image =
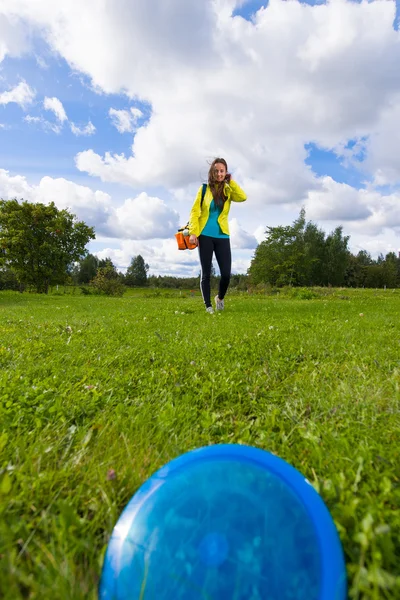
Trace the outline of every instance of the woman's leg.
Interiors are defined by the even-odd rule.
[[[212,257],[214,249],[214,238],[199,235],[198,240],[198,245],[201,268],[200,281],[200,288],[206,308],[211,307],[211,295],[210,282],[212,261]]]
[[[218,298],[223,301],[229,285],[231,274],[231,255],[230,238],[214,238],[215,246],[214,250],[216,258],[220,271],[221,276],[220,278]]]

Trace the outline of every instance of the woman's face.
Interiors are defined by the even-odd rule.
[[[226,168],[223,163],[215,163],[214,168],[214,176],[216,181],[219,182],[223,182],[225,178],[227,173]]]

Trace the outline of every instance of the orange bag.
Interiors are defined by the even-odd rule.
[[[188,230],[189,221],[186,226],[179,229],[175,235],[177,242],[179,250],[185,250],[187,249],[192,250],[196,248],[198,244],[191,244],[189,241],[190,236],[188,235],[188,231],[185,236],[185,230]],[[207,188],[207,184],[203,182],[202,188],[200,208],[202,208],[204,199],[206,192]]]
[[[193,244],[189,242],[190,235],[184,235],[184,231],[188,228],[186,226],[182,228],[178,230],[178,231],[175,235],[176,241],[177,239],[178,249],[181,250],[185,250],[187,249],[192,250],[196,248],[197,247],[197,243]]]

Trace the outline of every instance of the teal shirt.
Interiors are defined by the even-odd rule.
[[[201,234],[209,237],[220,238],[229,238],[229,235],[223,233],[220,227],[218,222],[218,218],[222,211],[222,208],[220,208],[215,204],[214,200],[211,201],[209,212],[209,216],[207,222],[202,231]]]

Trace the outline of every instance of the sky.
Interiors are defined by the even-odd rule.
[[[400,68],[399,3],[391,0],[357,1],[237,0],[134,0],[0,0],[0,197],[55,204],[69,210],[96,230],[96,238],[87,248],[100,258],[110,257],[119,270],[125,271],[134,256],[141,254],[154,275],[195,276],[199,271],[198,252],[178,251],[173,233],[187,222],[192,203],[214,157],[225,157],[232,175],[249,197],[245,203],[233,203],[229,214],[234,273],[245,273],[267,227],[293,223],[303,206],[307,217],[328,233],[340,224],[350,239],[350,251],[368,250],[373,257],[400,249]]]

